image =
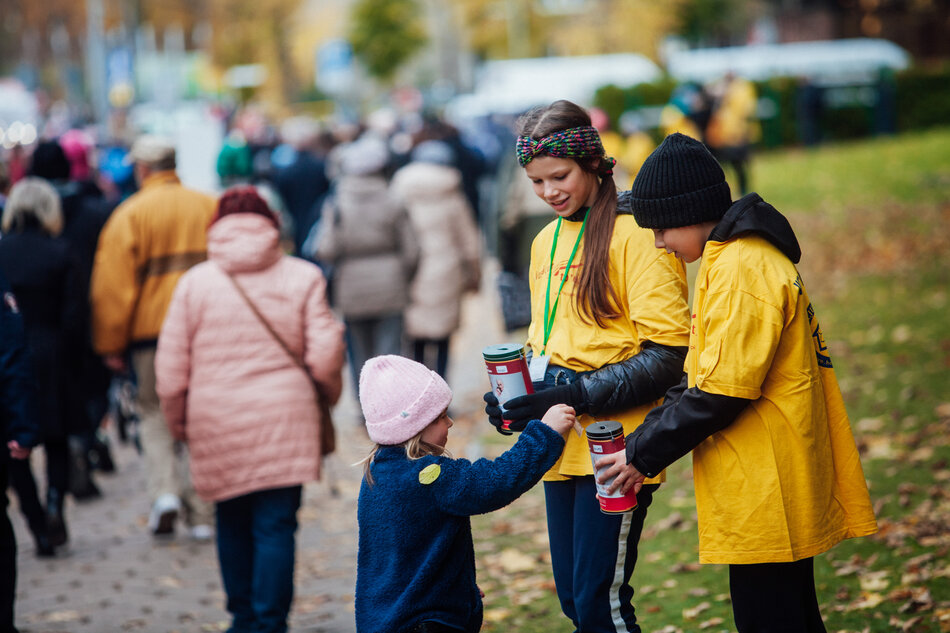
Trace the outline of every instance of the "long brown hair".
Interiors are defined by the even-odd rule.
[[[621,316],[620,302],[616,289],[610,284],[609,267],[609,249],[614,227],[617,210],[617,191],[610,167],[602,157],[571,158],[586,172],[594,174],[600,179],[596,198],[588,213],[587,224],[584,237],[584,254],[574,300],[575,308],[586,323],[590,317],[600,327],[606,326],[604,321]],[[591,118],[583,108],[567,100],[559,100],[548,106],[533,109],[520,118],[517,126],[519,135],[538,140],[567,129],[591,125]]]

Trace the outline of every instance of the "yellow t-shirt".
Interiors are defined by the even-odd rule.
[[[706,392],[749,399],[753,401],[728,428],[708,438],[693,450],[694,481],[698,514],[700,563],[741,564],[795,561],[822,553],[843,539],[871,534],[877,529],[862,468],[831,361],[812,306],[795,265],[763,237],[752,235],[724,242],[707,242],[697,274],[689,349],[686,361],[689,384]]]
[[[577,274],[583,257],[583,240],[579,247],[558,302],[546,350],[552,364],[583,372],[623,361],[638,353],[645,341],[672,346],[685,346],[688,342],[688,322],[687,285],[684,265],[673,256],[655,248],[653,232],[639,227],[631,215],[617,215],[610,247],[610,281],[617,292],[624,314],[600,329],[593,321],[585,323],[577,313],[573,299]],[[539,232],[532,244],[530,274],[532,319],[528,332],[528,345],[536,356],[543,349],[545,300],[556,219]],[[569,476],[593,475],[593,471],[587,441],[572,431],[568,435],[562,457],[543,478],[548,481],[562,480]],[[553,304],[582,223],[562,220],[551,278],[551,304]],[[641,424],[647,412],[656,405],[658,401],[617,414],[596,418],[621,422],[627,435]],[[596,419],[585,414],[579,420],[585,428]],[[662,481],[662,477],[648,482]]]

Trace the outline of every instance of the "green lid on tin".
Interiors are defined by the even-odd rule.
[[[506,343],[487,346],[483,350],[483,356],[486,361],[496,362],[500,362],[517,359],[524,354],[524,345],[517,343]]]
[[[586,427],[586,434],[588,439],[596,441],[608,441],[623,435],[623,427],[618,421],[598,421]]]

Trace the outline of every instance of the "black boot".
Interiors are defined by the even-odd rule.
[[[47,530],[33,532],[36,548],[36,556],[42,558],[47,558],[55,556],[55,549],[50,541]]]
[[[90,434],[85,435],[71,435],[68,440],[69,450],[69,492],[78,500],[96,498],[101,496],[101,492],[93,480],[89,459]]]
[[[49,538],[49,542],[54,548],[64,545],[68,540],[68,534],[64,517],[64,498],[63,491],[56,488],[49,488],[47,492],[47,504],[46,513]]]

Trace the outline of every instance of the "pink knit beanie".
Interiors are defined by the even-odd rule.
[[[373,442],[383,445],[397,445],[411,439],[437,418],[448,406],[452,398],[451,389],[439,375],[419,363],[397,355],[382,355],[370,359],[362,367],[359,383],[359,396],[369,437]]]

